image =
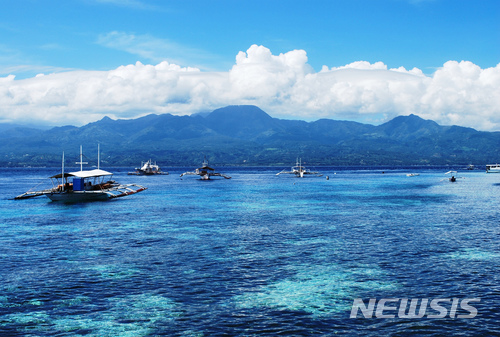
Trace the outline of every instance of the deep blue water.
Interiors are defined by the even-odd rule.
[[[11,200],[59,170],[58,169],[0,169],[0,336],[275,336],[280,335],[301,336],[326,335],[364,336],[453,335],[475,336],[500,335],[500,176],[479,171],[460,171],[457,183],[443,182],[447,168],[376,169],[346,168],[319,168],[326,176],[299,178],[275,175],[282,168],[218,168],[232,176],[231,180],[200,181],[193,177],[178,178],[183,168],[164,169],[171,175],[147,177],[127,176],[126,169],[112,169],[115,180],[124,183],[135,182],[149,187],[146,192],[109,201],[67,205],[51,201],[46,197],[24,200]],[[359,313],[357,318],[349,318],[354,298],[419,298],[480,298],[481,302],[471,303],[478,311],[475,318],[365,318]],[[421,176],[407,177],[408,172],[418,172]]]

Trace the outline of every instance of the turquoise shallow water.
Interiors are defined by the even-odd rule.
[[[461,171],[458,183],[443,181],[448,168],[370,169],[321,167],[323,177],[298,178],[274,175],[282,168],[221,168],[232,180],[199,181],[193,177],[178,178],[185,168],[172,168],[168,176],[143,177],[127,176],[124,169],[112,169],[118,182],[135,182],[147,186],[148,190],[135,195],[110,201],[68,205],[49,201],[46,197],[16,201],[11,199],[54,173],[58,169],[0,169],[0,336],[192,336],[361,335],[499,335],[500,271],[500,217],[499,210],[500,176],[479,171]],[[354,298],[430,298],[481,298],[474,306],[479,311],[475,318],[410,319],[406,318],[349,318]],[[420,176],[406,177],[408,172],[419,172]]]

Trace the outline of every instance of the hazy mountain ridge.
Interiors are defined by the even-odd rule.
[[[70,158],[78,159],[79,146],[83,145],[85,154],[91,159],[97,159],[97,143],[101,144],[103,164],[115,166],[138,166],[141,161],[151,158],[165,165],[192,165],[200,163],[204,156],[218,165],[290,165],[299,157],[314,165],[426,165],[459,164],[496,162],[500,157],[500,132],[483,132],[459,126],[442,126],[431,120],[425,120],[415,115],[399,116],[379,126],[347,121],[324,119],[311,122],[273,118],[256,106],[230,106],[214,110],[209,114],[199,114],[192,116],[157,115],[153,114],[131,120],[113,120],[107,117],[80,127],[67,126],[43,130],[4,125],[0,126],[0,166],[44,166],[59,165],[62,151]]]

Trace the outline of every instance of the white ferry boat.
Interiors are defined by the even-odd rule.
[[[141,163],[141,167],[135,169],[135,172],[129,172],[128,175],[168,175],[168,172],[163,172],[157,164],[155,161],[154,164],[150,158],[148,161],[144,162]]]
[[[500,173],[500,164],[489,164],[491,165],[486,165],[486,173]]]

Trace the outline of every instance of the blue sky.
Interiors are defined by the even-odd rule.
[[[246,51],[252,44],[263,45],[276,54],[296,49],[306,49],[311,66],[319,71],[323,65],[340,66],[356,61],[383,62],[390,67],[419,68],[429,74],[449,60],[468,60],[484,68],[495,66],[500,60],[500,3],[496,1],[431,0],[413,1],[408,0],[282,1],[277,0],[229,1],[176,1],[92,0],[52,1],[19,0],[4,2],[0,17],[0,44],[3,56],[1,67],[2,76],[13,72],[19,77],[36,73],[37,67],[98,70],[107,70],[138,61],[155,64],[163,60],[186,66],[196,66],[205,70],[229,70],[238,51]],[[135,36],[135,41],[110,41],[109,36],[113,32],[118,32],[125,36]],[[13,70],[24,65],[26,73]]]
[[[41,111],[24,118],[54,124],[88,122],[105,114],[118,118],[131,118],[148,112],[186,114],[230,104],[257,104],[273,116],[310,119],[323,117],[349,119],[378,123],[400,114],[416,113],[448,124],[463,120],[463,113],[452,107],[428,115],[424,112],[429,109],[428,96],[434,94],[431,87],[410,103],[379,106],[366,101],[367,95],[376,95],[379,100],[387,100],[380,92],[367,91],[363,75],[355,82],[362,89],[355,91],[366,98],[352,103],[340,102],[334,98],[329,101],[330,111],[322,105],[305,104],[306,98],[298,98],[293,102],[282,102],[299,89],[296,84],[304,85],[305,73],[318,75],[326,70],[331,72],[347,65],[365,70],[387,70],[403,67],[406,72],[417,68],[422,74],[411,73],[426,85],[449,60],[458,62],[461,73],[467,74],[470,68],[481,73],[489,69],[497,70],[500,59],[500,2],[496,0],[465,1],[461,0],[323,0],[301,1],[258,0],[246,1],[205,1],[79,0],[63,1],[20,0],[4,2],[0,14],[0,79],[5,78],[3,90],[11,95],[23,92],[3,105],[10,107],[10,115],[0,109],[0,121],[21,121],[29,111],[50,108],[55,114],[41,118]],[[75,97],[81,93],[81,87],[76,88],[67,98],[54,101],[47,93],[68,85],[69,76],[88,78],[92,71],[104,72],[93,80],[102,84],[104,73],[129,65],[157,65],[165,61],[182,69],[195,68],[203,74],[184,92],[175,94],[182,107],[170,97],[140,108],[137,104],[116,104],[116,100],[98,109],[83,105],[79,113]],[[225,100],[212,98],[207,92],[203,97],[193,95],[202,86],[208,86],[212,94],[216,94],[214,87],[228,86],[213,77],[227,76],[230,80],[235,78],[236,57],[241,52],[248,54],[241,64],[265,62],[286,54],[293,64],[295,83],[286,83],[286,90],[275,83],[273,97],[260,97],[257,92],[247,96],[232,95]],[[483,129],[500,129],[500,120],[495,119],[494,102],[482,102],[493,109],[488,116],[475,116],[464,124]],[[267,71],[260,77],[246,78],[240,82],[256,81],[261,88],[270,72],[268,63],[260,68]],[[314,82],[317,86],[339,84],[339,72],[326,82]],[[400,102],[406,93],[386,92],[396,96],[393,101]],[[248,52],[253,45],[265,48],[251,56]],[[43,87],[44,100],[40,100],[41,93],[30,91],[34,87]],[[39,73],[52,76],[50,81],[35,77]],[[487,87],[496,76],[489,74],[491,79],[478,85]],[[290,107],[299,101],[303,103],[298,112]],[[305,52],[305,60],[292,52],[297,50]],[[289,69],[279,73],[287,75],[283,78],[290,78]],[[18,108],[29,101],[29,109]],[[233,93],[244,89],[231,86]],[[280,64],[290,66],[283,57]],[[387,74],[380,74],[388,84]],[[469,106],[479,102],[467,100]],[[487,117],[488,123],[477,122]],[[322,98],[308,97],[317,101]]]

